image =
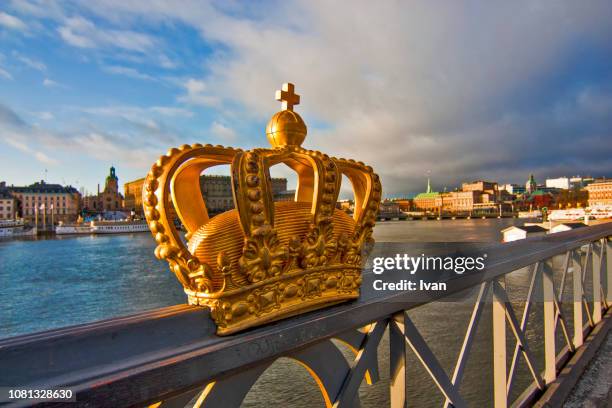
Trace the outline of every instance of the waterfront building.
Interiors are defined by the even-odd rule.
[[[510,184],[505,184],[501,186],[500,187],[500,191],[505,191],[510,194],[515,195],[520,195],[525,193],[526,191],[525,187],[517,184],[509,183]]]
[[[200,187],[202,194],[205,199],[207,210],[210,212],[222,212],[234,208],[234,204],[231,180],[231,176],[215,175],[202,175],[200,178]]]
[[[560,177],[558,178],[550,179],[546,179],[545,184],[546,188],[566,189],[564,190],[570,189],[570,179],[567,177]]]
[[[505,192],[501,194],[497,183],[493,182],[480,180],[468,183],[462,183],[462,187],[460,191],[447,192],[441,193],[432,191],[428,180],[427,192],[418,194],[414,199],[414,207],[419,210],[430,211],[436,211],[454,213],[462,213],[471,212],[476,210],[488,212],[495,211],[499,211],[500,198],[511,200],[512,196]]]
[[[0,189],[0,220],[8,220],[15,219],[16,215],[16,200],[8,191],[4,189]]]
[[[282,190],[273,194],[274,201],[294,201],[296,192],[295,190]]]
[[[118,177],[117,177],[115,168],[111,166],[108,176],[106,177],[104,190],[101,193],[98,185],[98,191],[96,195],[87,196],[83,198],[83,205],[84,209],[90,212],[119,211],[123,209],[123,197],[119,191]]]
[[[594,182],[596,180],[592,177],[587,177],[575,176],[569,178],[570,188],[579,189],[579,188],[583,188],[590,184]]]
[[[398,204],[400,211],[405,212],[411,212],[414,207],[414,199],[412,198],[394,198],[396,199],[392,199],[392,201]]]
[[[474,192],[478,194],[474,198],[474,203],[492,204],[496,203],[500,201],[500,192],[499,188],[498,183],[489,181],[478,180],[470,183],[462,183],[462,192]]]
[[[202,175],[200,178],[200,186],[202,194],[206,202],[207,210],[214,213],[226,211],[234,208],[234,202],[233,197],[231,177],[223,175]],[[295,190],[287,190],[287,178],[271,178],[270,180],[273,196],[275,201],[292,201],[295,196]]]
[[[586,186],[585,188],[588,192],[588,203],[590,207],[597,206],[601,206],[612,205],[612,180],[602,179],[604,180],[598,180]]]
[[[554,206],[557,208],[579,208],[588,206],[588,191],[585,189],[572,188],[568,190],[562,190],[558,192],[555,196],[555,202]]]
[[[582,178],[582,187],[585,187],[594,182],[595,182],[595,179],[592,177],[588,177],[586,178]]]
[[[481,180],[477,180],[469,183],[462,183],[462,186],[461,190],[465,192],[475,191],[484,193],[496,196],[499,190],[498,185],[496,182],[485,181]]]
[[[537,190],[537,184],[534,178],[534,174],[530,174],[529,178],[526,183],[525,186],[525,191],[530,194]]]
[[[427,183],[427,187],[426,191],[417,195],[414,199],[414,207],[419,210],[427,211],[431,211],[440,209],[442,205],[442,198],[440,193],[432,191],[429,177]]]
[[[31,185],[22,187],[16,187],[12,186],[7,188],[10,193],[17,201],[15,212],[27,221],[31,222],[35,221],[38,212],[39,223],[44,216],[49,224],[52,219],[56,222],[60,221],[67,222],[75,221],[79,214],[81,197],[80,193],[73,186],[63,186],[59,184],[49,184],[42,180]]]
[[[142,192],[144,180],[144,177],[136,180],[128,182],[124,184],[124,208],[130,211],[134,211],[138,215],[143,215],[142,198]]]
[[[526,197],[526,203],[530,208],[534,208],[541,209],[545,207],[550,208],[552,207],[554,200],[553,195],[549,192],[538,189],[534,191]]]
[[[504,190],[499,189],[498,195],[497,198],[499,202],[507,203],[511,203],[516,197],[516,195]]]
[[[441,198],[443,211],[453,212],[469,212],[473,210],[475,204],[478,203],[483,195],[480,191],[474,190],[468,191],[459,191],[442,194]]]
[[[347,213],[353,213],[354,209],[354,200],[348,199],[344,199],[342,200],[338,200],[336,204],[336,208],[341,210]]]
[[[403,217],[405,218],[405,216],[402,212],[398,203],[394,201],[390,200],[385,200],[380,203],[379,211],[379,215],[378,215],[380,219],[391,219]]]
[[[231,177],[223,175],[200,175],[200,188],[206,203],[207,210],[212,213],[220,213],[234,208],[234,202],[232,188]],[[143,215],[142,198],[142,192],[144,177],[124,184],[124,192],[125,196],[124,201],[126,210],[134,211],[137,215]],[[284,178],[271,178],[271,185],[275,201],[293,201],[295,196],[295,190],[287,190],[287,180]]]

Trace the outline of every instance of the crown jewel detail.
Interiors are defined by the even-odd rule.
[[[370,167],[356,161],[330,157],[323,153],[302,148],[306,133],[306,124],[292,108],[301,101],[292,84],[286,83],[276,94],[276,99],[281,101],[283,109],[273,116],[265,130],[273,149],[258,148],[246,151],[229,147],[195,144],[171,149],[153,165],[144,182],[143,199],[147,221],[157,244],[155,256],[166,260],[185,290],[190,304],[209,307],[221,336],[264,323],[358,297],[364,256],[373,243],[372,233],[382,192],[379,178]],[[200,175],[205,169],[222,164],[230,165],[235,209],[210,218],[200,188]],[[298,183],[294,202],[273,202],[269,171],[275,164],[285,164],[297,173]],[[355,198],[355,210],[352,217],[335,208],[343,174],[351,181]],[[182,240],[174,222],[177,216],[186,229],[187,245]]]

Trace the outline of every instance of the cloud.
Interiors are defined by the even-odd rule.
[[[78,16],[66,19],[63,25],[58,28],[58,32],[63,40],[70,45],[81,48],[94,48],[105,47],[116,48],[139,52],[147,52],[155,46],[156,42],[151,36],[133,31],[129,30],[104,29],[96,26],[93,22],[82,17]]]
[[[95,159],[105,162],[109,162],[120,163],[126,167],[146,169],[152,163],[153,159],[158,152],[153,152],[150,147],[140,146],[127,146],[122,138],[112,134],[98,131],[93,131],[75,135],[71,139],[74,151],[79,152]]]
[[[148,117],[157,117],[161,115],[169,117],[193,117],[193,112],[185,108],[170,106],[158,106],[144,107],[128,105],[113,105],[108,106],[77,108],[77,110],[94,115],[110,117],[119,117],[129,119]]]
[[[186,91],[186,94],[179,96],[178,100],[183,103],[184,103],[209,107],[215,107],[219,106],[221,102],[221,98],[213,93],[214,92],[208,90],[208,84],[204,81],[190,78],[182,84]]]
[[[42,72],[46,72],[47,68],[45,64],[40,61],[38,61],[29,57],[22,55],[19,53],[15,51],[12,52],[13,56],[27,66],[31,68]]]
[[[191,132],[185,129],[177,130],[174,126],[175,120],[166,120],[180,117],[185,118],[191,117],[194,113],[187,109],[171,106],[158,106],[144,107],[129,105],[110,105],[108,106],[86,107],[73,107],[74,110],[87,114],[96,126],[96,133],[109,133],[108,129],[112,129],[123,137],[129,137],[133,139],[135,149],[139,149],[145,146],[150,147],[157,146],[158,152],[167,150],[168,146],[173,144],[177,145],[185,143],[185,140],[191,137]]]
[[[11,74],[7,71],[1,67],[0,68],[0,77],[8,80],[12,80],[13,78]]]
[[[303,100],[297,109],[310,127],[305,146],[341,157],[355,158],[369,163],[382,175],[385,194],[392,195],[423,190],[425,172],[430,169],[436,188],[451,187],[467,179],[484,178],[520,182],[532,171],[539,178],[573,174],[611,175],[612,81],[607,62],[612,59],[612,3],[604,0],[582,4],[552,0],[440,5],[425,1],[382,3],[355,1],[348,10],[344,4],[307,1],[290,2],[273,1],[263,6],[242,10],[205,1],[161,2],[138,2],[122,0],[99,0],[70,8],[71,14],[82,11],[92,20],[81,17],[60,18],[58,33],[70,45],[85,49],[111,49],[113,53],[141,57],[130,65],[150,61],[170,69],[174,63],[163,58],[169,52],[155,36],[134,31],[133,27],[186,27],[200,34],[203,42],[214,50],[206,58],[201,74],[189,73],[181,80],[177,102],[214,109],[237,119],[236,129],[263,123],[279,108],[273,92],[282,82],[293,81]],[[166,131],[150,112],[132,110],[117,116],[150,129],[154,121],[160,138]],[[147,73],[115,64],[116,73],[145,80]],[[253,140],[252,145],[261,145],[261,139]]]
[[[54,119],[54,115],[52,113],[48,112],[40,112],[35,115],[42,120],[52,120]]]
[[[178,62],[172,60],[167,56],[164,54],[160,54],[158,58],[158,62],[161,67],[168,69],[173,69],[179,66]]]
[[[33,154],[36,159],[37,160],[42,163],[45,164],[52,165],[56,165],[60,163],[55,159],[51,158],[45,154],[39,151],[37,151],[33,153]]]
[[[45,78],[42,82],[43,86],[48,87],[56,87],[61,85],[61,84],[55,81],[48,78]]]
[[[126,76],[135,79],[151,81],[155,81],[155,78],[147,74],[142,73],[137,70],[133,68],[121,66],[104,66],[102,69],[106,72],[113,74]]]
[[[12,80],[13,78],[11,74],[5,69],[2,67],[2,63],[3,63],[5,58],[3,54],[1,52],[0,54],[0,78],[3,78],[7,80]]]
[[[0,104],[0,125],[7,126],[13,128],[25,127],[26,123],[12,110],[4,105]]]
[[[222,139],[225,143],[232,142],[236,140],[237,136],[236,132],[231,128],[221,123],[214,121],[211,126],[210,131],[216,138]]]
[[[23,15],[33,16],[39,18],[51,18],[58,19],[62,18],[64,14],[63,11],[58,3],[54,1],[38,0],[10,0],[10,7],[16,11]]]
[[[193,112],[187,109],[174,107],[158,106],[153,107],[149,108],[150,111],[171,117],[191,117],[195,114]]]
[[[38,161],[47,165],[58,165],[59,161],[49,156],[37,148],[30,147],[25,141],[31,141],[30,135],[37,132],[36,128],[28,126],[16,113],[7,107],[0,104],[0,129],[1,139],[6,144],[16,149],[33,157]],[[34,145],[38,147],[35,143]]]
[[[588,172],[601,175],[612,172],[612,145],[604,139],[612,134],[611,112],[605,101],[612,93],[610,75],[601,74],[612,57],[612,24],[612,2],[596,1],[585,5],[545,0],[537,3],[525,1],[467,6],[463,3],[441,6],[431,2],[377,3],[353,2],[349,11],[344,4],[304,1],[295,3],[275,2],[251,15],[201,2],[187,2],[181,7],[162,2],[144,5],[118,0],[107,0],[100,4],[89,3],[90,11],[108,19],[113,12],[125,21],[180,22],[199,30],[205,42],[215,44],[215,53],[207,61],[202,76],[183,81],[185,93],[177,99],[183,103],[236,111],[242,120],[261,123],[279,108],[271,96],[282,82],[293,81],[302,97],[302,105],[297,108],[310,126],[305,145],[338,156],[365,160],[381,174],[386,195],[422,190],[424,174],[429,168],[436,184],[449,187],[473,178],[495,178],[500,181],[522,181],[534,170],[539,177]],[[584,98],[585,87],[597,89],[600,96]]]
[[[13,30],[23,31],[27,30],[27,26],[23,21],[16,17],[7,13],[0,11],[0,25]]]
[[[166,149],[168,140],[174,140],[166,134],[159,134],[164,129],[159,129],[156,124],[153,129],[136,128],[139,132],[124,128],[121,132],[112,132],[100,129],[92,125],[82,125],[69,131],[65,130],[52,130],[28,123],[7,106],[0,104],[0,142],[31,156],[36,160],[47,165],[57,165],[61,164],[58,157],[65,156],[73,157],[76,155],[106,162],[113,162],[127,167],[145,170],[151,164],[160,153]]]

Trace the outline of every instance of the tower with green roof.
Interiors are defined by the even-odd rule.
[[[106,192],[110,192],[117,193],[118,191],[118,178],[116,175],[116,171],[114,167],[115,166],[111,166],[109,174],[106,178],[105,183],[105,187],[104,191]]]

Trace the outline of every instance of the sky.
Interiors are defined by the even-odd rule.
[[[302,103],[296,107],[309,128],[304,147],[365,162],[381,175],[385,197],[396,197],[425,190],[428,174],[435,189],[452,188],[464,181],[482,179],[523,184],[531,172],[539,182],[548,177],[583,175],[612,177],[612,1],[565,2],[549,0],[532,1],[380,2],[266,1],[262,2],[129,0],[67,1],[57,0],[7,0],[0,2],[0,179],[15,185],[27,185],[44,178],[51,183],[69,184],[93,192],[114,164],[121,183],[145,176],[151,164],[171,147],[199,142],[247,148],[266,147],[265,124],[280,107],[273,94],[285,82],[294,82]],[[289,176],[291,171],[275,166],[272,176]],[[227,174],[227,167],[213,171]]]

